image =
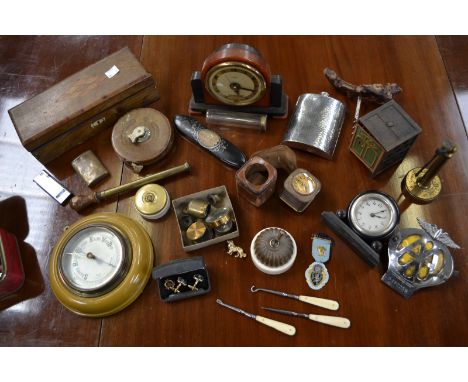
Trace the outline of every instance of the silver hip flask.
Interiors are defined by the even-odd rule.
[[[283,138],[283,144],[293,148],[307,151],[330,160],[332,159],[339,137],[342,125],[344,120],[346,107],[343,103],[329,96],[325,91],[320,94],[304,94],[298,97],[294,113],[290,120],[288,128]]]

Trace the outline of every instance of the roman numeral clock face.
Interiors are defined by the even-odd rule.
[[[351,226],[357,233],[365,239],[375,239],[387,237],[394,231],[399,219],[399,213],[397,204],[391,197],[383,193],[375,191],[370,191],[358,195],[351,203],[348,209],[348,219]]]

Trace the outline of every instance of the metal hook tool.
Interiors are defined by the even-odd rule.
[[[250,291],[254,293],[261,291],[273,294],[280,296],[295,299],[316,306],[331,310],[336,310],[339,308],[339,304],[337,301],[326,299],[313,297],[309,296],[288,294],[289,293],[262,288],[256,288],[253,284]]]
[[[349,319],[343,317],[339,317],[313,314],[301,313],[280,309],[271,308],[265,307],[261,308],[269,311],[287,315],[296,317],[300,317],[308,319],[317,322],[345,329],[350,327],[351,323]]]
[[[235,312],[240,313],[246,316],[274,329],[290,336],[293,336],[296,332],[296,327],[274,320],[261,316],[252,314],[245,311],[239,308],[230,305],[225,303],[221,299],[217,299],[216,302],[220,305],[235,311]]]

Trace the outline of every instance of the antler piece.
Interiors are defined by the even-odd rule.
[[[355,85],[346,81],[341,78],[332,70],[328,68],[324,68],[324,74],[332,86],[333,86],[339,91],[345,94],[349,98],[355,98],[360,97],[367,100],[381,104],[385,103],[393,99],[394,96],[402,92],[402,88],[397,83],[378,84],[371,84]]]

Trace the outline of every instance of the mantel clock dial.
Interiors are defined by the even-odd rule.
[[[52,289],[57,298],[66,308],[79,315],[94,317],[100,317],[113,314],[123,309],[135,300],[143,290],[150,276],[153,264],[153,251],[151,241],[143,227],[138,223],[123,215],[112,213],[99,213],[81,219],[64,231],[52,251],[49,266],[49,276]]]
[[[212,96],[219,101],[229,105],[236,105],[240,106],[249,105],[259,100],[264,96],[266,89],[266,84],[264,76],[257,70],[253,66],[239,62],[232,61],[219,64],[211,68],[206,77],[205,86]]]
[[[235,110],[281,117],[287,116],[288,98],[283,92],[281,76],[271,74],[269,65],[265,59],[258,50],[246,44],[230,43],[218,48],[205,59],[201,71],[197,71],[192,74],[192,97],[189,108],[191,112],[196,113],[205,112],[210,109]]]
[[[348,221],[352,229],[365,240],[374,240],[387,238],[393,233],[399,221],[399,211],[397,203],[388,195],[382,192],[372,190],[359,194],[353,199],[348,208]]]

